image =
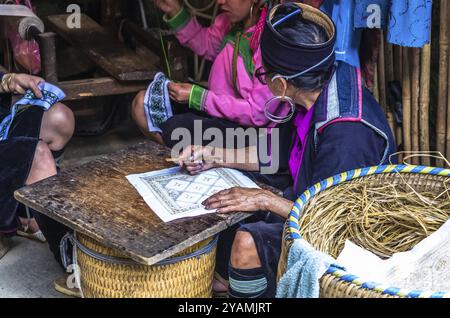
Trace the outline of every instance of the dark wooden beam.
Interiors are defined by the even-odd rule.
[[[105,77],[107,78],[99,78],[79,80],[59,82],[58,85],[66,94],[65,101],[84,99],[82,98],[94,97],[135,93],[141,90],[146,89],[149,83],[147,82],[131,82],[122,83],[112,78]]]
[[[158,68],[159,59],[143,61],[134,51],[127,47],[122,43],[105,28],[100,25],[86,15],[81,14],[81,29],[68,29],[66,22],[68,15],[54,15],[48,17],[49,26],[69,43],[79,48],[97,65],[110,75],[115,78],[121,81],[127,81],[148,80],[153,78],[154,73]]]

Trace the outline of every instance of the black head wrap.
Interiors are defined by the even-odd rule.
[[[285,77],[296,77],[311,71],[317,72],[330,70],[335,61],[334,47],[336,36],[336,29],[334,23],[326,14],[311,6],[299,3],[288,3],[286,4],[280,4],[272,8],[267,16],[266,23],[261,38],[261,50],[263,60],[267,67],[278,72]],[[294,41],[283,36],[277,30],[277,25],[288,19],[295,19],[301,18],[316,23],[324,29],[328,37],[327,42],[316,44],[306,44],[299,41]],[[277,21],[272,21],[276,11],[281,7],[286,5],[293,7],[298,6],[296,8]]]

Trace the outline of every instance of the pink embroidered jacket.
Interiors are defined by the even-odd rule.
[[[211,116],[227,119],[244,126],[273,127],[273,123],[264,116],[264,105],[273,95],[267,86],[260,83],[254,74],[254,70],[258,69],[262,64],[260,47],[250,58],[239,53],[237,63],[237,79],[236,88],[240,95],[236,95],[232,72],[234,44],[229,42],[223,46],[224,38],[231,30],[232,26],[226,14],[219,14],[210,27],[202,27],[195,18],[190,16],[185,8],[172,19],[166,21],[175,31],[176,36],[182,45],[189,48],[199,55],[213,62],[208,82],[208,89],[194,85],[189,102],[189,107],[207,112]],[[246,30],[245,34],[251,33],[255,28],[254,26]]]

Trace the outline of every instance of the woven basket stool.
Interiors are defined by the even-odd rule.
[[[445,183],[450,181],[450,170],[446,169],[411,165],[386,165],[354,170],[340,174],[322,181],[305,191],[295,203],[286,222],[278,271],[278,280],[285,274],[290,247],[295,239],[302,239],[302,229],[299,225],[312,198],[321,195],[326,195],[328,189],[350,182],[355,183],[362,183],[368,187],[390,184],[398,185],[407,183],[420,193],[429,192],[439,194],[446,190]],[[395,287],[364,280],[358,277],[333,266],[331,266],[320,280],[320,297],[325,298],[450,298],[450,292],[442,291],[432,291],[410,290],[404,289],[399,286]],[[331,245],[343,244],[330,236]],[[314,242],[309,242],[315,249]],[[323,250],[320,252],[329,253],[329,251]]]
[[[217,238],[210,238],[194,245],[179,253],[152,266],[148,266],[137,263],[118,251],[104,246],[98,242],[80,233],[66,237],[74,246],[74,263],[78,265],[80,277],[79,283],[83,297],[93,298],[212,298],[212,284],[214,272]]]

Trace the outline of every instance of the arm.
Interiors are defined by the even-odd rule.
[[[231,29],[231,24],[227,16],[222,14],[217,16],[210,27],[204,27],[199,24],[196,18],[190,15],[186,8],[182,7],[176,15],[171,18],[164,16],[164,20],[175,33],[176,37],[182,45],[189,48],[198,55],[207,59],[213,61],[220,51],[222,42],[226,34]]]
[[[259,160],[256,146],[246,148],[234,149],[227,149],[215,147],[190,146],[182,152],[179,158],[179,164],[192,175],[214,168],[229,168],[244,171],[259,171]]]
[[[294,203],[267,190],[260,189],[238,188],[234,188],[219,192],[206,200],[202,203],[208,210],[217,209],[218,213],[268,211],[276,214],[286,219]],[[259,162],[256,146],[238,149],[228,149],[194,146],[190,148],[184,151],[180,158],[180,163],[189,173],[194,175],[206,170],[213,168],[231,168],[243,171],[259,171]]]
[[[266,103],[273,95],[267,86],[263,84],[254,76],[249,75],[250,70],[246,67],[243,56],[238,56],[237,69],[236,88],[240,92],[236,95],[235,85],[232,81],[232,68],[231,63],[233,52],[233,46],[227,45],[215,62],[210,75],[210,85],[209,90],[199,87],[193,87],[189,100],[189,107],[206,112],[213,117],[226,119],[244,126],[261,127],[268,126],[271,122],[264,116],[264,107]],[[253,56],[254,64],[255,69],[261,66],[261,54],[259,48]]]

